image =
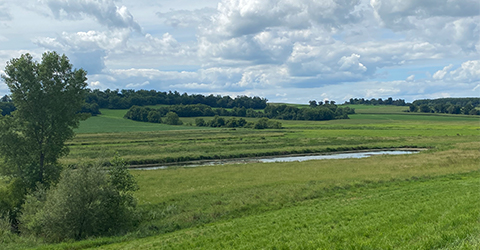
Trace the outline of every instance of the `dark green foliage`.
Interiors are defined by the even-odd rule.
[[[13,227],[12,229],[16,230],[18,216],[21,214],[21,207],[24,201],[27,190],[23,182],[20,178],[15,178],[10,180],[7,186],[0,188],[0,220],[2,218],[11,222]]]
[[[262,109],[266,107],[267,99],[258,97],[237,96],[237,97],[233,99],[229,96],[211,95],[207,96],[199,95],[188,95],[187,93],[181,94],[177,91],[171,92],[164,92],[152,90],[137,90],[139,91],[125,89],[121,90],[112,90],[108,89],[103,91],[96,89],[94,90],[89,90],[87,95],[86,102],[98,104],[100,108],[123,109],[127,109],[135,105],[139,106],[165,104],[168,105],[180,105],[203,104],[211,107],[228,108],[243,107],[257,109]]]
[[[399,99],[395,100],[394,101],[392,97],[387,98],[389,99],[383,100],[382,99],[382,98],[377,99],[373,98],[369,100],[368,99],[360,98],[362,99],[354,98],[350,98],[350,100],[345,102],[345,104],[356,104],[375,105],[387,105],[402,106],[406,106],[407,104],[404,99]]]
[[[128,165],[124,159],[120,158],[117,154],[111,162],[111,165],[109,173],[109,179],[110,183],[115,189],[121,193],[125,193],[132,192],[138,190],[138,187],[133,175],[131,175],[128,169]]]
[[[248,117],[260,118],[265,117],[272,119],[293,120],[317,120],[348,119],[348,114],[354,114],[355,112],[354,108],[344,107],[340,107],[334,104],[333,101],[328,104],[312,107],[300,109],[295,107],[284,105],[268,105],[263,112],[244,108],[246,107],[234,108],[230,111],[223,108],[219,108],[214,110],[210,107],[202,104],[190,105],[174,105],[162,107],[156,109],[134,106],[129,110],[125,116],[125,118],[145,122],[150,121],[146,115],[153,110],[159,112],[163,117],[169,112],[174,112],[180,117],[214,116],[225,116]],[[223,127],[226,123],[218,125],[217,118],[208,126],[213,127]],[[235,126],[230,123],[230,127]]]
[[[60,175],[61,168],[56,160],[62,156],[68,154],[68,149],[65,145],[66,141],[73,138],[74,134],[73,129],[79,126],[79,121],[86,116],[80,113],[84,100],[85,89],[87,85],[86,72],[81,69],[72,71],[72,66],[65,55],[61,56],[54,52],[48,52],[43,54],[41,63],[34,61],[31,55],[27,54],[9,61],[5,68],[5,73],[2,77],[11,92],[11,100],[17,109],[9,115],[0,118],[0,155],[5,162],[0,167],[0,174],[8,177],[11,181],[5,189],[0,191],[0,218],[7,218],[12,224],[12,228],[16,231],[18,224],[18,218],[27,193],[34,191],[38,183],[47,188],[56,183]],[[9,103],[10,99],[5,97],[1,99]]]
[[[187,117],[208,116],[212,116],[216,115],[212,108],[206,105],[200,104],[196,104],[194,105],[174,105],[162,107],[158,108],[157,111],[163,116],[165,116],[168,112],[172,112],[176,113],[179,117]]]
[[[423,112],[428,113],[432,112],[439,113],[455,114],[476,115],[480,115],[480,111],[474,108],[476,107],[480,107],[480,98],[442,98],[438,99],[433,99],[417,100],[413,102],[410,106],[410,112]]]
[[[196,118],[195,121],[195,125],[201,127],[206,126],[205,120],[201,118]]]
[[[216,115],[208,124],[209,127],[221,127],[225,126],[225,119]]]
[[[161,117],[161,116],[160,112],[159,112],[155,110],[150,110],[148,113],[147,118],[148,122],[156,123],[160,123],[162,122]]]
[[[354,114],[355,110],[351,108],[347,107],[339,107],[332,101],[327,104],[323,104],[312,107],[312,105],[308,108],[302,108],[302,109],[290,106],[284,104],[280,105],[269,105],[264,109],[265,116],[271,119],[296,120],[314,120],[318,121],[322,120],[343,119],[348,119],[348,114]]]
[[[99,105],[95,103],[84,103],[82,107],[80,112],[83,113],[87,113],[93,115],[91,116],[95,116],[101,114],[101,113],[99,109]]]
[[[21,227],[24,234],[30,234],[43,237],[49,241],[59,241],[67,239],[84,239],[90,236],[110,235],[124,232],[132,228],[136,222],[136,202],[132,195],[133,191],[137,190],[137,186],[133,177],[128,171],[124,161],[116,157],[112,162],[112,166],[108,172],[98,166],[82,166],[75,170],[71,169],[64,171],[57,186],[47,191],[39,187],[36,192],[28,196],[24,208],[24,212],[21,218]]]
[[[447,113],[452,114],[461,114],[461,106],[457,105],[452,105],[454,104],[450,105],[447,109]]]
[[[419,110],[420,112],[429,113],[431,112],[431,110],[429,106],[425,104],[423,104],[419,106]]]
[[[409,106],[409,110],[410,112],[414,112],[418,111],[418,106],[414,105],[415,104],[410,104]]]
[[[430,106],[433,106],[437,104],[444,104],[448,105],[452,104],[454,105],[465,106],[470,103],[472,105],[476,107],[480,106],[480,98],[476,97],[472,97],[468,98],[449,98],[429,99],[415,100],[412,104],[419,106],[423,104],[426,104]]]
[[[180,121],[179,117],[176,113],[172,112],[168,112],[170,113],[167,113],[164,119],[164,123],[170,125],[182,125],[183,123],[184,122]]]
[[[68,153],[68,149],[65,145],[65,141],[74,137],[73,128],[78,127],[82,115],[78,113],[81,109],[87,84],[86,72],[81,69],[72,71],[72,66],[65,55],[61,56],[54,52],[43,53],[42,62],[35,62],[29,54],[10,60],[5,68],[5,75],[1,76],[9,88],[13,102],[17,109],[12,115],[3,117],[0,122],[0,153],[6,163],[2,169],[2,174],[16,178],[20,178],[28,188],[34,189],[37,182],[47,184],[54,183],[58,177],[59,169],[56,159]]]
[[[0,106],[1,114],[2,116],[9,115],[14,111],[17,110],[12,102],[0,102]]]

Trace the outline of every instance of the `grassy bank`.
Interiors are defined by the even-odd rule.
[[[279,249],[355,249],[363,248],[388,249],[478,249],[480,245],[480,225],[478,220],[480,201],[478,195],[480,174],[477,172],[465,175],[452,175],[440,178],[400,181],[346,189],[321,198],[298,203],[280,210],[224,221],[153,237],[104,246],[100,249],[260,249],[264,248]]]
[[[480,142],[458,143],[448,150],[423,152],[413,155],[382,156],[360,159],[327,160],[302,162],[213,166],[177,169],[132,171],[141,186],[137,196],[144,219],[137,231],[125,236],[107,238],[57,245],[58,249],[80,248],[123,242],[119,245],[112,245],[110,249],[121,248],[173,248],[177,249],[197,247],[205,249],[226,248],[238,248],[243,245],[247,248],[275,247],[286,248],[347,248],[358,246],[385,248],[436,248],[443,247],[478,246],[478,217],[480,213],[479,176],[478,167]],[[157,235],[150,238],[135,240],[149,235]],[[48,244],[45,249],[56,247]]]

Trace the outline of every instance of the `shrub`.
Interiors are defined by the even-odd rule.
[[[159,112],[155,110],[151,110],[151,112],[150,110],[147,117],[148,121],[149,122],[156,123],[160,123],[162,122],[161,117],[161,116],[160,112]]]
[[[196,118],[195,121],[196,126],[197,126],[201,127],[206,126],[205,120],[202,118]]]
[[[20,219],[22,231],[26,234],[32,234],[42,236],[51,241],[58,241],[66,239],[74,239],[79,240],[91,236],[110,235],[127,231],[135,225],[136,217],[135,207],[136,203],[131,192],[137,189],[133,176],[129,173],[123,160],[115,158],[110,171],[106,171],[99,166],[80,166],[77,170],[69,169],[64,171],[57,186],[45,192],[41,187],[33,194],[28,196],[24,206],[24,212]]]
[[[0,188],[0,219],[4,219],[11,222],[12,229],[16,228],[18,224],[18,218],[21,212],[21,207],[24,202],[27,191],[23,182],[20,178],[15,178],[10,180],[7,186]]]

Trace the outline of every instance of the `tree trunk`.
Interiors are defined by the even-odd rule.
[[[41,152],[40,155],[39,167],[38,180],[40,183],[44,183],[44,164],[45,156],[44,152]]]

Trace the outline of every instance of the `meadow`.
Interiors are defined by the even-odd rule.
[[[193,168],[176,167],[160,170],[131,170],[141,188],[135,193],[142,219],[136,230],[125,235],[90,239],[85,241],[56,244],[46,244],[37,239],[26,239],[3,245],[5,249],[39,248],[48,249],[260,249],[478,249],[480,245],[480,152],[480,119],[471,116],[427,115],[409,114],[395,107],[355,105],[358,112],[347,120],[320,121],[281,121],[285,128],[279,130],[227,129],[199,129],[193,126],[173,126],[141,123],[122,119],[122,110],[102,110],[103,115],[82,122],[75,139],[69,143],[71,154],[61,161],[66,164],[96,161],[100,158],[108,160],[116,151],[129,162],[137,164],[185,161],[199,159],[233,158],[300,153],[317,153],[361,149],[394,148],[428,148],[418,154],[381,156],[359,159],[326,160],[286,163],[266,163],[234,164]],[[106,133],[102,125],[115,126],[117,133]]]

